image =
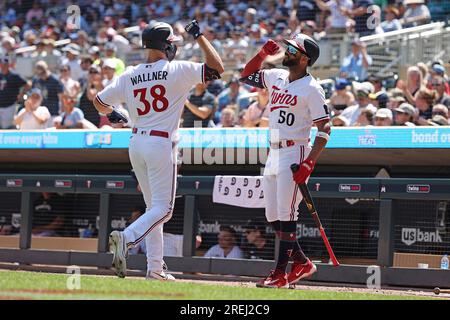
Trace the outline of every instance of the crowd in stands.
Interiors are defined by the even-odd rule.
[[[181,127],[264,127],[268,125],[268,115],[265,107],[268,102],[268,90],[257,90],[239,82],[239,72],[252,53],[257,51],[268,39],[280,40],[296,32],[302,32],[318,39],[336,33],[354,33],[356,37],[351,46],[351,54],[343,60],[339,73],[333,81],[332,95],[328,98],[333,126],[400,125],[448,125],[448,109],[450,105],[450,89],[444,61],[428,61],[409,68],[406,79],[397,81],[392,89],[382,77],[368,74],[372,60],[359,36],[392,31],[445,19],[450,13],[450,6],[438,0],[290,0],[280,1],[198,0],[135,1],[87,0],[76,1],[81,14],[78,18],[66,15],[72,1],[40,0],[1,0],[0,7],[0,129],[68,129],[75,128],[102,129],[123,128],[133,124],[111,124],[105,115],[98,114],[92,103],[94,96],[110,83],[130,65],[142,62],[144,57],[140,49],[140,32],[150,20],[160,20],[172,24],[176,33],[183,37],[176,58],[201,61],[201,51],[196,42],[190,39],[184,30],[184,25],[194,18],[199,21],[204,35],[208,38],[224,60],[233,60],[234,66],[223,79],[195,86],[186,102]],[[373,19],[372,5],[378,9],[380,19]],[[127,105],[118,106],[126,115]],[[275,64],[265,63],[264,68],[273,68]]]

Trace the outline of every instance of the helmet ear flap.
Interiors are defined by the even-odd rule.
[[[165,50],[166,55],[169,61],[172,61],[175,57],[177,50],[177,46],[174,44],[168,44],[167,48]]]

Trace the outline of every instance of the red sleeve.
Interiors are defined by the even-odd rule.
[[[252,74],[260,70],[263,60],[264,62],[264,58],[262,58],[260,54],[257,54],[248,62],[241,73],[241,78],[243,78],[247,77]]]

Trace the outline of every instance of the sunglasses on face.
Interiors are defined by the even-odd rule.
[[[447,115],[443,112],[441,111],[434,111],[433,113],[432,111],[432,116],[438,115],[445,116]]]
[[[432,83],[431,85],[434,87],[438,87],[442,85],[442,83]]]
[[[300,50],[291,45],[288,45],[286,48],[286,50],[289,54],[294,55],[296,55]]]

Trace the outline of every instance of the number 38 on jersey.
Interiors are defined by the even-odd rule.
[[[167,109],[169,105],[169,101],[165,96],[166,90],[163,85],[158,84],[153,86],[148,89],[146,88],[134,89],[133,93],[135,98],[136,96],[142,104],[142,106],[137,107],[137,112],[139,116],[143,116],[149,113],[152,109],[156,112],[161,112]]]

